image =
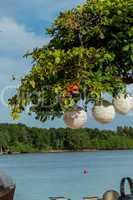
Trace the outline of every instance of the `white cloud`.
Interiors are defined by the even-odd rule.
[[[48,38],[42,37],[37,35],[33,32],[28,32],[26,26],[22,24],[18,24],[15,20],[6,17],[2,17],[1,19],[0,17],[0,31],[1,29],[0,36],[0,67],[1,71],[0,76],[1,83],[0,85],[0,89],[10,83],[12,74],[13,75],[15,75],[19,78],[24,75],[24,73],[28,71],[31,67],[31,65],[30,60],[27,60],[22,57],[27,51],[27,50],[31,50],[36,47],[41,46],[48,42]]]
[[[37,36],[34,32],[28,32],[26,29],[25,25],[21,24],[19,24],[14,20],[6,17],[2,17],[0,20],[0,31],[1,29],[0,36],[0,53],[5,53],[11,56],[18,55],[22,55],[28,50],[30,50],[36,47],[44,45],[44,43],[47,43],[49,39],[41,36]]]
[[[19,24],[14,20],[10,18],[4,17],[0,19],[0,31],[1,29],[0,36],[0,82],[1,80],[0,87],[0,93],[5,87],[10,86],[16,84],[17,86],[18,82],[17,80],[15,83],[11,80],[12,75],[15,75],[18,79],[26,73],[31,68],[31,64],[29,59],[27,60],[22,57],[24,53],[28,50],[31,50],[36,47],[44,45],[44,43],[48,42],[48,39],[44,37],[39,36],[32,32],[27,31],[27,30],[26,26],[22,24]],[[1,106],[0,104],[0,108],[1,110]]]
[[[19,81],[22,75],[23,77],[25,73],[31,69],[29,68],[24,59],[10,58],[5,58],[0,58],[0,97],[3,90],[4,92],[6,88],[6,94],[10,96],[11,95],[14,90],[15,92],[14,85],[16,89],[17,88]],[[13,75],[18,79],[14,81],[12,79],[12,75]],[[1,108],[1,100],[0,102],[0,110]],[[8,91],[7,89],[8,87]]]
[[[16,58],[0,57],[0,76],[2,76],[4,80],[4,77],[11,77],[11,75],[20,76],[27,72],[31,69],[31,63],[29,59],[19,58],[20,57]],[[6,85],[6,80],[5,83]],[[1,77],[0,79],[1,81]]]

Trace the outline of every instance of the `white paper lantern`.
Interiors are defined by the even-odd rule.
[[[69,111],[64,114],[64,121],[68,127],[74,129],[83,128],[87,120],[87,114],[82,108],[78,107],[79,108],[75,108],[73,111]]]
[[[131,110],[133,110],[133,97],[130,98],[132,98],[131,101]]]
[[[98,103],[94,105],[93,109],[92,110],[92,114],[96,121],[97,121],[104,124],[109,123],[115,118],[115,110],[113,105],[109,102],[104,100],[104,101]]]
[[[126,95],[121,93],[122,94],[120,94],[115,98],[113,99],[113,103],[115,108],[118,113],[124,115],[128,114],[128,112],[132,109],[133,105],[133,100],[131,96],[130,95]]]

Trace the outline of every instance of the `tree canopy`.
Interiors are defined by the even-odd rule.
[[[40,128],[34,128],[36,127],[30,128],[25,125],[21,124],[0,124],[0,153],[22,153],[43,152],[60,151],[64,151],[95,150],[115,150],[122,149],[120,150],[129,149],[133,149],[133,127],[118,127],[116,131],[108,130],[102,130],[85,128],[81,129],[74,130],[69,128],[57,128],[59,129],[52,128],[48,129]]]
[[[37,119],[44,121],[57,117],[61,117],[64,112],[65,111],[71,108],[82,98],[87,106],[88,102],[95,102],[101,99],[103,93],[108,93],[114,96],[117,94],[126,90],[126,84],[133,83],[133,0],[88,0],[83,5],[79,5],[74,9],[61,12],[57,19],[56,18],[51,27],[47,29],[47,33],[52,37],[49,43],[41,48],[34,49],[31,53],[26,54],[26,56],[30,56],[33,60],[33,66],[30,72],[26,76],[22,78],[20,86],[17,91],[16,95],[12,97],[9,101],[13,118],[17,118],[20,113],[28,106],[31,108],[29,113],[35,113]],[[67,89],[71,83],[79,86],[79,92],[75,95],[69,94]]]

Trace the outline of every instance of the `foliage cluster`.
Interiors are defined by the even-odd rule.
[[[117,127],[117,131],[103,130],[84,128],[84,129],[73,130],[68,128],[64,129],[65,128],[53,129],[55,128],[48,129],[34,128],[30,128],[24,125],[20,124],[0,124],[0,147],[1,153],[5,152],[6,153],[21,152],[19,153],[34,152],[47,152],[57,150],[70,150],[75,151],[88,149],[93,150],[103,150],[126,149],[133,149],[133,128],[129,127]]]
[[[21,81],[21,83],[16,95],[9,101],[11,108],[13,118],[17,118],[20,113],[29,105],[30,109],[30,113],[35,113],[38,120],[45,121],[50,118],[61,117],[64,111],[74,106],[80,98],[84,99],[86,106],[89,101],[94,102],[100,100],[103,93],[108,93],[113,96],[121,91],[125,91],[126,84],[133,83],[133,4],[132,0],[87,0],[85,4],[77,6],[76,8],[60,13],[59,17],[55,20],[53,24],[47,31],[51,38],[49,44],[36,49],[33,52],[26,54],[31,56],[33,60],[33,65],[32,69]],[[72,96],[66,97],[66,89],[68,85],[75,83],[80,86],[80,94],[75,97]]]

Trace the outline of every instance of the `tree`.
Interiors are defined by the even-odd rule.
[[[20,87],[17,91],[16,95],[12,97],[9,101],[11,108],[13,118],[17,118],[20,113],[25,110],[26,106],[30,105],[30,110],[29,114],[34,113],[36,114],[36,118],[42,121],[46,121],[48,119],[53,119],[56,117],[61,117],[64,111],[72,108],[81,98],[85,100],[85,105],[87,105],[89,101],[95,102],[101,100],[103,93],[108,93],[114,96],[120,92],[126,92],[126,84],[133,83],[133,16],[132,12],[133,8],[132,0],[87,0],[85,4],[75,7],[77,8],[60,13],[59,17],[55,20],[53,24],[47,31],[51,37],[51,41],[46,45],[41,48],[34,49],[31,53],[27,53],[26,56],[30,56],[33,60],[33,66],[31,71],[26,76],[22,78]],[[69,94],[67,89],[70,84],[78,84],[80,92],[76,95]]]

